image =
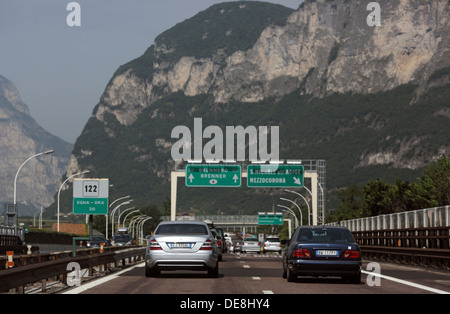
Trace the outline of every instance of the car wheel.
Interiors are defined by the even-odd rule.
[[[283,266],[282,278],[286,279],[287,277],[287,273],[284,263]]]
[[[360,284],[361,282],[361,273],[358,273],[358,274],[351,276],[346,277],[346,279],[348,279],[350,283],[356,284]]]
[[[208,277],[213,278],[218,278],[219,276],[219,266],[218,262],[217,262],[215,267],[211,269],[208,269]]]
[[[149,267],[146,266],[145,269],[145,277],[158,277],[160,274],[160,270],[158,269],[153,268]]]
[[[289,266],[286,271],[286,277],[288,282],[295,282],[297,279],[297,277],[294,272],[289,269]]]

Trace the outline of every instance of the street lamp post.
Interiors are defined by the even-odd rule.
[[[120,227],[120,219],[121,217],[125,212],[136,208],[137,207],[130,207],[120,212],[120,215],[119,213],[117,223],[118,227]]]
[[[285,208],[288,212],[294,216],[295,220],[295,228],[299,227],[298,226],[298,220],[294,212],[288,207],[283,205],[277,204],[278,207]]]
[[[90,172],[89,170],[74,174],[66,179],[60,186],[57,197],[57,232],[60,232],[60,195],[62,188],[67,181],[76,176],[88,173]]]
[[[111,213],[111,228],[112,236],[113,236],[115,231],[114,224],[114,216],[116,211],[119,207],[123,205],[127,205],[131,203],[134,200],[127,200],[116,206]]]
[[[149,216],[144,215],[140,215],[132,218],[129,225],[129,230],[131,230],[132,235],[133,239],[135,235],[134,225],[140,221],[140,220],[144,219]]]
[[[138,242],[141,246],[143,244],[142,240],[144,236],[143,233],[143,227],[146,221],[147,221],[153,218],[151,217],[146,216],[148,217],[139,222],[138,237]]]
[[[303,195],[294,191],[289,190],[285,189],[286,192],[289,192],[295,194],[299,196],[304,200],[307,205],[308,209],[308,225],[311,225],[310,219],[311,215],[310,211],[310,207],[309,203]],[[308,188],[307,191],[309,192]]]
[[[280,198],[281,200],[288,201],[295,205],[299,211],[300,215],[300,220],[302,226],[303,224],[303,219],[301,210],[299,206],[293,201],[289,199],[284,198]]]
[[[132,211],[125,216],[123,222],[122,227],[126,227],[125,226],[126,219],[129,218],[127,217],[134,213],[137,212],[141,211],[138,209],[133,211]]]
[[[47,150],[49,151],[42,152],[34,155],[25,160],[21,165],[17,171],[15,176],[14,183],[14,189],[13,187],[14,193],[14,200],[13,202],[15,219],[14,226],[14,234],[17,235],[18,220],[17,205],[17,188],[16,190],[17,185],[17,181],[18,175],[23,166],[30,160],[38,156],[46,154],[51,154],[55,151],[53,150]]]
[[[106,225],[106,239],[109,239],[108,233],[109,235],[108,225],[109,221],[108,223],[108,216],[109,218],[108,214],[105,215]],[[121,200],[131,197],[130,195],[126,196],[125,196],[117,199],[112,202],[109,206],[109,208],[111,208],[113,204],[120,200]]]
[[[16,191],[17,181],[18,175],[23,166],[31,159],[41,155],[47,154],[51,154],[55,151],[53,150],[48,150],[48,151],[36,154],[30,157],[22,163],[17,172],[16,173],[14,183],[14,205],[18,204],[17,203]]]

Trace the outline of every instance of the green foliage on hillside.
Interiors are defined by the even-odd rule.
[[[293,13],[294,10],[280,5],[268,3],[251,1],[237,1],[235,2],[227,2],[214,5],[206,10],[199,13],[193,17],[177,25],[158,36],[155,41],[158,46],[165,46],[166,50],[171,52],[160,56],[165,60],[170,61],[178,60],[184,56],[194,56],[198,58],[210,57],[216,53],[219,49],[223,49],[227,56],[239,50],[246,50],[251,48],[259,37],[264,29],[271,24],[278,25],[284,25],[289,14]]]
[[[327,221],[338,221],[407,211],[440,206],[445,206],[450,204],[450,160],[448,156],[443,156],[425,169],[422,175],[419,179],[412,183],[398,179],[392,184],[386,183],[379,179],[366,183],[362,188],[352,185],[337,192],[340,201],[338,209],[327,216]]]
[[[214,5],[164,32],[155,39],[155,43],[140,57],[120,67],[113,76],[114,77],[130,69],[141,78],[152,80],[154,62],[177,61],[183,56],[201,58],[211,57],[220,51],[219,57],[223,61],[226,57],[239,50],[245,51],[254,45],[264,29],[270,25],[285,25],[287,17],[295,10],[279,5],[265,2],[247,1],[237,1],[233,2],[226,2]],[[161,50],[155,52],[155,45]]]

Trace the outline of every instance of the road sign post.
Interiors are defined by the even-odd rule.
[[[225,165],[195,164],[191,164],[186,166],[186,170],[185,183],[186,187],[241,187],[242,176],[241,173],[241,165]]]
[[[298,188],[303,187],[304,177],[304,169],[303,165],[269,165],[249,165],[247,168],[247,187],[264,188]]]

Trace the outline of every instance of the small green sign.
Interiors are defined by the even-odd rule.
[[[248,175],[247,180],[247,187],[264,188],[296,188],[303,187],[304,177],[304,165],[249,165],[247,168]]]
[[[186,177],[185,183],[186,187],[241,187],[241,165],[215,165],[193,164],[186,166]]]
[[[259,214],[258,217],[258,224],[261,225],[283,225],[284,220],[282,214]]]
[[[108,215],[108,198],[73,198],[73,214],[78,215]]]

